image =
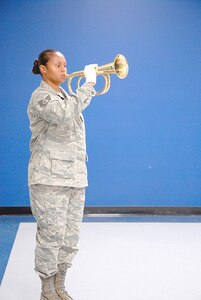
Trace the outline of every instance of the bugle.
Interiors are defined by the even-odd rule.
[[[105,80],[105,84],[104,88],[100,91],[96,92],[96,95],[105,94],[109,89],[111,84],[110,75],[112,74],[116,74],[120,79],[124,79],[128,74],[129,66],[128,68],[128,63],[126,59],[122,54],[118,54],[115,58],[113,62],[101,66],[97,66],[96,69],[96,75],[99,76],[103,76]],[[78,79],[77,86],[79,89],[81,79],[85,77],[84,72],[84,70],[80,71],[77,71],[70,74],[66,74],[66,75],[68,82],[67,84],[68,86],[69,91],[72,95],[73,91],[72,88],[71,83],[74,77],[79,77]]]

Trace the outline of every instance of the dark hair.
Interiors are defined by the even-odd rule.
[[[52,55],[53,55],[57,52],[58,52],[57,50],[49,49],[43,51],[39,54],[38,59],[35,60],[33,64],[32,73],[35,74],[41,74],[39,66],[42,65],[46,65],[47,61],[48,62]]]

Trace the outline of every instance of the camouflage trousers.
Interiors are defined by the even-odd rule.
[[[58,269],[58,264],[65,263],[69,268],[72,264],[72,261],[78,250],[77,246],[79,238],[80,226],[82,221],[85,198],[85,188],[74,188],[59,186],[38,185],[38,184],[30,186],[30,199],[32,212],[37,222],[35,258],[35,271],[44,278],[49,277],[57,273]]]

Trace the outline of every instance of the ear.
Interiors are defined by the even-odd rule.
[[[42,65],[39,66],[39,67],[41,74],[46,73],[46,66]]]

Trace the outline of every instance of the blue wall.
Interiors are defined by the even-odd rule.
[[[201,111],[199,72],[200,52],[201,41],[200,37],[201,27],[201,1],[189,0],[103,0],[99,1],[87,0],[29,0],[2,0],[0,10],[1,67],[0,76],[1,87],[0,92],[1,146],[0,150],[1,164],[1,177],[0,206],[24,206],[29,205],[27,182],[27,167],[29,156],[29,143],[30,133],[26,110],[31,93],[38,86],[40,78],[31,74],[32,63],[40,51],[49,48],[55,48],[64,53],[68,61],[68,72],[83,69],[85,64],[94,63],[101,65],[112,61],[116,54],[121,53],[127,57],[130,68],[129,76],[124,81],[112,76],[112,86],[105,96],[97,96],[85,113],[87,132],[89,183],[86,205],[100,205],[197,206],[201,206],[201,157],[200,153],[201,143],[201,129],[200,125]]]

